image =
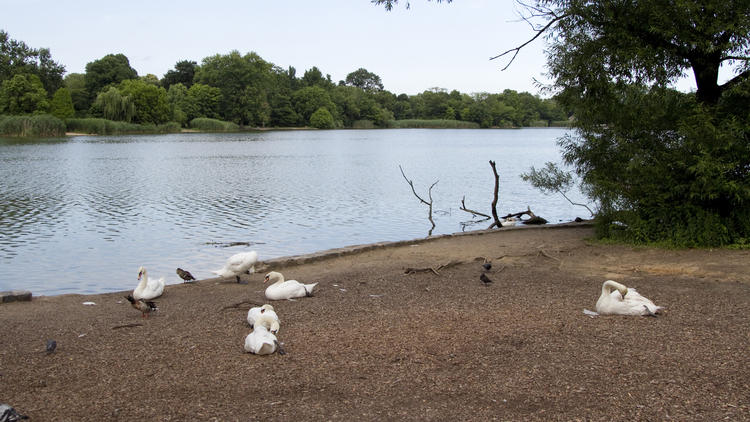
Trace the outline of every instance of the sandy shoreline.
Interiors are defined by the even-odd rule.
[[[667,250],[595,244],[585,240],[593,235],[591,226],[572,226],[485,232],[385,245],[364,245],[357,251],[346,249],[265,262],[269,268],[304,282],[320,282],[315,297],[273,303],[281,319],[280,338],[288,355],[254,356],[242,352],[242,340],[250,330],[245,320],[248,307],[264,301],[261,272],[246,277],[245,286],[212,278],[190,285],[168,285],[159,302],[160,312],[145,320],[122,298],[124,292],[90,295],[39,296],[28,302],[0,304],[0,400],[36,420],[348,420],[445,420],[458,418],[474,420],[718,420],[749,420],[750,411],[750,333],[742,327],[750,327],[750,250]],[[626,283],[668,309],[660,318],[585,316],[582,309],[593,309],[602,281],[609,278]],[[485,258],[493,263],[488,287],[478,280]],[[47,339],[57,340],[57,351],[48,355],[44,350]],[[407,267],[420,270],[406,275]]]

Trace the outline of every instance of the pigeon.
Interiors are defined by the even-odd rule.
[[[19,414],[14,408],[6,404],[0,403],[0,422],[15,422],[21,420],[25,420],[29,419],[28,416]]]
[[[124,297],[130,302],[132,307],[142,312],[142,318],[148,318],[148,315],[150,312],[158,310],[156,303],[152,301],[147,301],[143,299],[135,300],[132,295],[129,295]]]
[[[49,339],[46,344],[46,350],[47,354],[50,354],[55,352],[57,344],[55,340]]]
[[[490,278],[486,276],[487,275],[483,273],[480,275],[480,279],[484,284],[486,286],[493,282]]]
[[[177,267],[176,271],[177,275],[186,282],[190,282],[196,280],[190,272]]]
[[[489,262],[487,262],[482,265],[485,271],[489,271],[492,267],[492,264]]]

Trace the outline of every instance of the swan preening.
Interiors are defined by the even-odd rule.
[[[283,350],[275,335],[268,330],[265,325],[256,323],[253,329],[253,331],[246,336],[244,344],[244,350],[250,353],[262,355],[271,354],[278,350],[280,354],[284,354]]]
[[[249,324],[253,327],[253,331],[246,336],[244,344],[245,351],[250,353],[263,355],[277,352],[283,355],[285,353],[275,334],[279,331],[279,319],[271,305],[266,304],[260,307],[254,307],[249,310],[247,319]]]
[[[629,288],[622,284],[612,280],[608,280],[603,283],[601,294],[596,304],[596,310],[598,314],[603,315],[611,314],[628,315],[633,315],[656,316],[663,308],[655,305],[652,301],[647,298],[642,296],[633,288]]]
[[[300,297],[311,296],[315,287],[319,283],[305,284],[301,283],[295,280],[285,280],[282,274],[274,271],[267,274],[264,279],[264,283],[271,282],[272,284],[267,287],[265,291],[266,298],[270,300],[280,300]]]
[[[211,272],[221,277],[236,277],[237,284],[241,282],[240,275],[249,271],[250,273],[254,272],[254,267],[257,262],[258,256],[257,252],[253,251],[236,254],[230,257],[225,264],[224,267],[218,270],[213,271]]]
[[[277,334],[280,327],[280,321],[272,305],[268,304],[265,304],[260,307],[253,307],[248,311],[247,320],[250,326],[253,327],[257,324],[265,325],[267,329],[271,331],[273,334]]]
[[[141,300],[139,299],[149,300],[160,296],[163,292],[165,284],[164,276],[157,280],[149,279],[146,269],[142,265],[139,269],[138,277],[139,283],[133,292],[132,295],[135,300]]]

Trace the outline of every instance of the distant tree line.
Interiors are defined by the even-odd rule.
[[[195,119],[215,119],[233,123],[242,127],[293,127],[310,126],[319,128],[368,127],[392,127],[392,120],[447,120],[473,122],[483,128],[497,127],[545,126],[565,123],[569,116],[554,99],[544,99],[525,92],[521,93],[508,89],[498,94],[485,93],[469,94],[434,88],[416,95],[396,94],[386,91],[379,76],[361,67],[336,84],[316,66],[298,76],[295,67],[282,68],[265,60],[255,53],[242,54],[238,51],[206,57],[199,63],[187,60],[180,61],[160,79],[151,73],[140,77],[124,54],[109,54],[87,64],[85,73],[65,74],[64,66],[53,61],[49,49],[32,49],[23,42],[10,39],[7,33],[0,30],[0,115],[50,114],[59,118],[101,118],[129,123],[159,125],[173,121],[186,128]]]

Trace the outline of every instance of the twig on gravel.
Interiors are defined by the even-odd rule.
[[[245,300],[233,304],[225,306],[219,310],[222,311],[229,309],[239,309],[241,305],[251,305],[262,306],[263,304],[258,303],[254,301],[249,300]]]
[[[552,256],[547,253],[543,250],[539,250],[538,255],[541,255],[546,257],[550,259],[556,260],[556,261],[560,262],[562,261],[558,258]]]
[[[458,265],[465,263],[464,262],[456,260],[452,261],[447,262],[449,263],[442,264],[436,267],[431,267],[419,268],[409,267],[405,269],[405,274],[413,274],[419,272],[432,272],[436,275],[440,275],[439,271],[443,269]]]
[[[128,324],[120,325],[112,327],[113,331],[114,329],[127,328],[141,326],[143,326],[143,324],[141,323],[132,323]]]

